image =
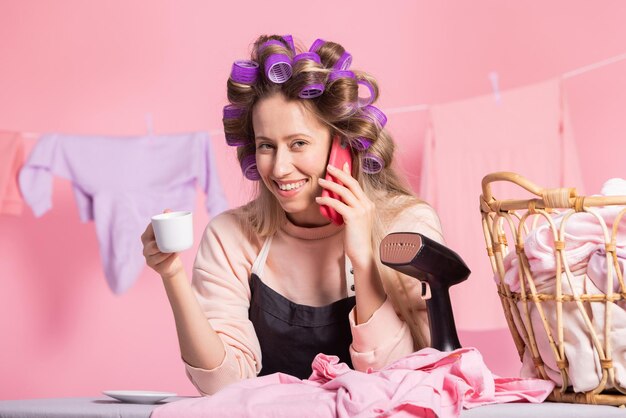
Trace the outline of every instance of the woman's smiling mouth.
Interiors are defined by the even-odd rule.
[[[301,180],[294,182],[282,182],[274,181],[277,187],[279,194],[283,196],[291,196],[297,193],[309,180]]]

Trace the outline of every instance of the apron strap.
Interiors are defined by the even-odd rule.
[[[253,264],[251,273],[255,274],[258,278],[262,277],[262,274],[273,237],[273,235],[267,238],[262,247],[258,255]]]

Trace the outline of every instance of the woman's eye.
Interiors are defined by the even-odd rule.
[[[257,149],[260,150],[266,150],[271,149],[271,145],[267,143],[261,143],[257,145]]]
[[[293,141],[295,142],[291,145],[295,148],[300,148],[306,145],[306,141],[300,140],[298,141]]]

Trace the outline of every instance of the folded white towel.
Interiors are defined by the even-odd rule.
[[[626,206],[613,206],[590,208],[591,213],[575,213],[568,217],[564,228],[565,256],[570,275],[563,269],[561,278],[563,294],[573,295],[614,293],[621,291],[613,260],[607,258],[605,243],[610,239],[615,218]],[[602,376],[598,354],[581,312],[574,301],[563,304],[564,338],[564,350],[569,363],[569,382],[577,392],[591,390],[597,386]],[[551,217],[556,227],[556,233],[548,222],[537,227],[528,234],[524,241],[524,247],[533,280],[539,293],[555,294],[557,252],[553,245],[565,216],[572,211],[567,211]],[[626,310],[626,301],[611,305],[611,352],[617,383],[622,387],[626,387]],[[528,306],[540,354],[545,363],[548,376],[558,384],[563,384],[538,310],[532,302]],[[602,302],[586,303],[584,308],[600,343],[604,348],[605,306]],[[519,272],[519,257],[512,251],[504,258],[505,272],[504,280],[515,293],[520,291]],[[623,273],[626,266],[626,217],[619,224],[617,229],[616,252],[619,268]],[[616,178],[606,181],[602,188],[602,196],[626,196],[626,180]],[[553,337],[557,342],[556,304],[552,300],[541,304]],[[537,375],[530,353],[525,352],[521,374],[528,377]],[[603,223],[608,231],[608,239],[604,234]],[[518,303],[519,312],[524,312],[522,305]]]

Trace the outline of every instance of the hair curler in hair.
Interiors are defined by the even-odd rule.
[[[319,64],[321,64],[321,59],[317,53],[311,52],[304,52],[302,53],[294,56],[293,61],[293,65],[294,65],[299,61],[305,59],[312,60],[318,63]]]
[[[305,99],[310,99],[318,97],[323,94],[325,88],[323,84],[319,83],[313,83],[315,84],[310,84],[303,87],[299,94],[299,97]]]
[[[257,79],[259,70],[259,64],[251,60],[238,60],[233,63],[230,77],[233,81],[241,84],[245,84],[249,85],[255,83]]]
[[[325,89],[324,84],[320,83],[312,83],[303,87],[299,93],[299,97],[305,99],[309,99],[318,97],[322,95]],[[293,65],[302,60],[311,60],[321,65],[321,60],[318,54],[311,52],[305,52],[295,56],[293,60]]]
[[[293,39],[294,38],[290,35],[283,35],[282,38],[289,46],[290,49],[295,56],[296,52],[296,51]]]
[[[235,119],[240,117],[244,115],[246,111],[246,109],[230,104],[223,107],[223,119]]]
[[[275,39],[270,39],[259,46],[258,51],[259,55],[260,54],[268,47],[272,45],[278,46],[282,48],[285,48],[285,44],[280,41]]]
[[[371,105],[368,105],[361,108],[364,115],[373,121],[378,123],[382,129],[386,125],[387,121],[387,117],[381,110],[376,107]]]
[[[466,280],[471,272],[457,253],[419,233],[406,232],[390,233],[380,243],[380,259],[383,264],[405,274],[420,280],[429,286],[431,295],[426,301],[431,339],[431,346],[441,351],[451,351],[461,347],[457,334],[449,294],[449,288],[454,285]]]
[[[311,52],[317,52],[317,51],[326,41],[320,38],[319,38],[314,41],[309,50]]]
[[[363,137],[354,137],[351,146],[358,151],[364,151],[368,149],[371,146],[372,142],[370,139]]]
[[[277,84],[281,84],[285,82],[291,78],[292,72],[292,68],[291,64],[290,59],[287,55],[281,54],[272,54],[266,59],[265,66],[265,73],[268,79],[273,82]]]
[[[288,55],[281,53],[275,53],[270,55],[265,59],[264,70],[268,79],[274,83],[281,84],[289,80],[292,74],[292,63],[291,59]],[[272,39],[265,42],[259,47],[258,52],[260,54],[268,47],[272,45],[280,46],[281,48],[285,48],[285,46],[282,42]]]
[[[375,174],[379,172],[384,168],[385,164],[383,160],[378,156],[374,154],[370,153],[366,153],[361,160],[362,171],[368,174]]]
[[[340,78],[350,78],[354,79],[356,78],[354,72],[353,72],[349,70],[335,70],[330,73],[328,77],[328,81],[331,82],[336,80]]]
[[[351,65],[352,61],[352,56],[349,52],[345,51],[344,52],[333,66],[334,69],[339,70],[348,70]]]
[[[243,108],[230,104],[223,107],[223,120],[225,121],[229,119],[236,119],[244,115],[246,110]],[[243,138],[235,134],[225,132],[225,138],[227,145],[232,146],[240,146],[245,145],[250,141],[246,138]]]
[[[372,85],[369,81],[365,80],[358,80],[358,84],[363,86],[367,88],[369,91],[369,96],[365,98],[359,97],[358,100],[359,107],[365,107],[370,105],[374,101],[375,91]],[[386,117],[385,119],[385,124],[386,122]]]
[[[246,145],[250,142],[247,138],[243,138],[239,136],[234,134],[226,133],[225,138],[227,145],[237,147],[241,146]]]
[[[255,154],[251,154],[243,157],[241,164],[241,168],[244,175],[247,179],[254,181],[260,180],[261,176],[257,169],[256,158]]]

